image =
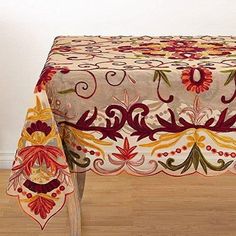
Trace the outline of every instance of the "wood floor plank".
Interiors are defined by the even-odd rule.
[[[223,236],[236,236],[236,176],[227,174],[227,175],[213,177],[193,176],[188,176],[180,178],[176,178],[161,174],[157,176],[147,177],[136,177],[123,174],[116,176],[108,176],[104,177],[96,175],[92,173],[87,173],[85,188],[82,204],[82,236]],[[66,207],[49,222],[44,231],[41,231],[37,224],[28,217],[21,211],[15,198],[9,197],[5,194],[6,185],[8,181],[9,174],[9,170],[0,170],[0,236],[69,236],[69,224],[67,208]]]

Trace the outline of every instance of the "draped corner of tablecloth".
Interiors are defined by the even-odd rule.
[[[7,195],[18,197],[19,203],[24,212],[27,214],[40,224],[42,230],[50,218],[63,208],[68,194],[72,193],[74,189],[62,144],[59,132],[51,110],[45,90],[38,91],[37,88],[34,94],[34,105],[28,109],[23,129],[18,144],[18,148],[16,152],[7,189]]]

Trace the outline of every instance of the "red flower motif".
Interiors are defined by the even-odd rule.
[[[196,42],[196,41],[175,40],[174,40],[172,40],[168,42],[168,46],[163,48],[164,51],[172,52],[173,53],[172,56],[168,57],[171,59],[188,59],[186,58],[193,59],[198,59],[202,57],[203,56],[199,53],[206,50],[206,48],[195,46]]]
[[[210,85],[212,82],[212,73],[209,69],[201,67],[193,68],[195,67],[191,67],[182,71],[182,82],[186,87],[188,91],[190,91],[198,93],[203,92],[209,89]],[[199,72],[199,76],[200,76],[199,80],[196,80],[195,77],[197,71]]]
[[[47,136],[51,131],[51,127],[47,125],[48,124],[39,120],[35,123],[32,123],[31,126],[26,129],[27,131],[30,135],[35,132],[37,131],[41,131],[42,132]]]
[[[46,146],[40,145],[34,145],[32,146],[24,147],[18,152],[18,156],[22,158],[23,162],[12,169],[13,171],[16,170],[23,169],[23,170],[28,177],[31,173],[31,169],[34,165],[36,163],[41,166],[44,162],[45,163],[47,168],[51,168],[51,171],[55,176],[59,169],[64,169],[68,166],[66,165],[60,164],[56,161],[59,157],[63,157],[63,151],[58,148],[53,146],[45,145]]]
[[[206,51],[204,50],[206,49],[195,46],[194,46],[196,43],[196,41],[192,41],[176,40],[171,40],[173,41],[169,41],[168,44],[169,46],[163,48],[163,50],[173,52],[197,52]]]
[[[49,214],[51,210],[52,210],[55,205],[55,202],[51,199],[45,198],[41,196],[37,196],[36,199],[29,203],[28,206],[31,210],[32,211],[33,211],[35,215],[37,215],[39,214],[42,219],[46,219],[47,218],[47,214]]]
[[[72,46],[60,45],[62,46],[54,47],[51,51],[66,52],[70,52],[72,48],[70,47]]]
[[[231,47],[220,43],[200,42],[193,40],[186,40],[179,39],[175,40],[161,40],[157,42],[146,43],[142,43],[136,46],[126,45],[120,46],[114,50],[126,53],[135,52],[139,52],[145,55],[157,56],[162,57],[166,57],[170,59],[206,59],[210,56],[214,56],[219,55],[221,56],[231,54],[231,51],[235,51],[235,47]]]
[[[124,141],[123,148],[122,148],[118,146],[115,147],[119,150],[120,153],[112,153],[112,155],[123,161],[125,161],[129,160],[133,158],[137,155],[137,151],[136,153],[132,153],[133,151],[137,146],[130,147],[129,140],[128,142],[127,136]]]
[[[55,73],[56,75],[56,69],[54,67],[50,66],[46,66],[43,70],[40,76],[40,78],[37,83],[35,88],[35,92],[40,92],[45,89],[46,84],[51,80],[54,75]]]
[[[62,74],[66,74],[70,72],[69,68],[65,67],[64,67],[60,69],[60,71]]]

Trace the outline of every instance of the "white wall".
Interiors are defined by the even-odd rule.
[[[206,34],[217,35],[236,35],[236,0],[116,0],[37,0],[0,0],[0,160],[0,167],[8,163],[7,160],[12,159],[20,132],[22,127],[27,105],[32,98],[32,92],[52,43],[53,38],[58,35],[82,35],[86,34],[117,35],[141,35],[145,34],[156,35],[202,35]]]

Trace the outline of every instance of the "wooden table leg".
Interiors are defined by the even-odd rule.
[[[77,183],[79,192],[78,197],[79,195],[79,200],[81,203],[83,196],[84,191],[86,176],[86,172],[82,172],[84,173],[76,173],[77,177]]]
[[[68,210],[70,225],[70,236],[81,236],[81,202],[83,194],[84,189],[85,179],[86,174],[84,173],[71,173],[72,180],[75,188],[74,193],[68,196],[67,207],[68,205]]]

